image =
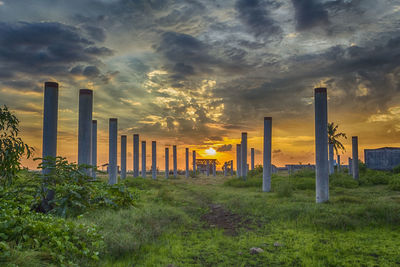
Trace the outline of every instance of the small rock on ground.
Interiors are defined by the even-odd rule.
[[[250,254],[258,254],[263,252],[264,250],[260,248],[259,248],[254,247],[250,249]]]

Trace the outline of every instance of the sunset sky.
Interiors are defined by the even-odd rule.
[[[363,160],[363,149],[387,146],[400,146],[400,0],[390,0],[161,0],[0,0],[0,104],[5,104],[20,117],[23,140],[36,148],[36,156],[41,156],[43,97],[43,85],[46,80],[60,83],[58,154],[72,161],[77,161],[78,92],[80,88],[94,89],[94,119],[98,119],[98,164],[108,162],[108,117],[118,117],[119,135],[128,134],[128,169],[132,169],[132,135],[139,132],[140,140],[147,140],[147,152],[151,151],[151,140],[158,140],[158,167],[164,168],[164,146],[177,144],[180,159],[179,167],[184,168],[184,148],[197,149],[205,157],[205,149],[214,148],[219,161],[234,159],[241,132],[248,132],[248,148],[256,147],[256,163],[261,163],[263,116],[273,116],[273,164],[280,166],[285,164],[314,163],[314,120],[313,87],[324,86],[328,88],[328,120],[339,124],[339,130],[345,132],[349,138],[343,142],[347,150],[342,156],[346,163],[351,151],[351,136],[359,135],[360,155]],[[37,165],[31,161],[24,161],[25,165],[32,167]],[[151,156],[148,152],[148,167]]]

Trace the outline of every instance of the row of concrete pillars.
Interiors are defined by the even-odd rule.
[[[317,88],[314,90],[315,110],[316,188],[316,203],[324,202],[329,200],[329,173],[333,171],[333,145],[328,145],[328,131],[327,92],[326,88]],[[78,138],[78,164],[97,166],[97,121],[92,119],[93,107],[93,91],[88,89],[80,89],[79,94],[79,115]],[[44,96],[43,141],[43,158],[49,156],[56,157],[57,153],[58,90],[58,84],[54,82],[46,82]],[[263,153],[263,181],[262,190],[268,193],[271,189],[271,151],[272,117],[264,117]],[[116,118],[109,118],[109,183],[114,185],[117,181],[117,152],[118,122]],[[246,179],[248,170],[247,159],[247,133],[243,132],[241,136],[241,143],[237,145],[237,175]],[[358,179],[358,137],[352,136],[352,157],[349,161],[350,170],[354,179]],[[139,135],[135,134],[133,138],[134,144],[134,177],[139,176]],[[121,136],[121,177],[126,178],[126,136]],[[156,179],[156,141],[152,141],[152,177]],[[142,140],[142,176],[146,176],[146,142]],[[177,177],[177,159],[176,146],[173,146],[173,154],[174,176]],[[189,177],[189,151],[186,147],[186,177]],[[251,148],[251,168],[254,169],[254,149]],[[196,154],[193,150],[193,171],[196,172]],[[166,147],[166,176],[168,176],[168,152]],[[209,175],[210,167],[207,161],[207,175]],[[88,175],[96,175],[88,168]],[[217,169],[213,165],[213,174]],[[328,155],[330,159],[329,164]]]

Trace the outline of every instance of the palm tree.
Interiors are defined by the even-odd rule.
[[[347,138],[346,134],[341,132],[337,132],[338,128],[338,124],[335,125],[333,121],[332,123],[328,123],[328,142],[329,144],[333,144],[333,147],[337,155],[338,153],[339,155],[339,150],[341,150],[345,151],[345,147],[343,145],[338,139],[342,137],[346,139],[348,139]]]

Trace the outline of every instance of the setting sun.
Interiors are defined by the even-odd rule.
[[[216,155],[216,150],[212,148],[207,149],[205,150],[206,154],[212,156]]]

